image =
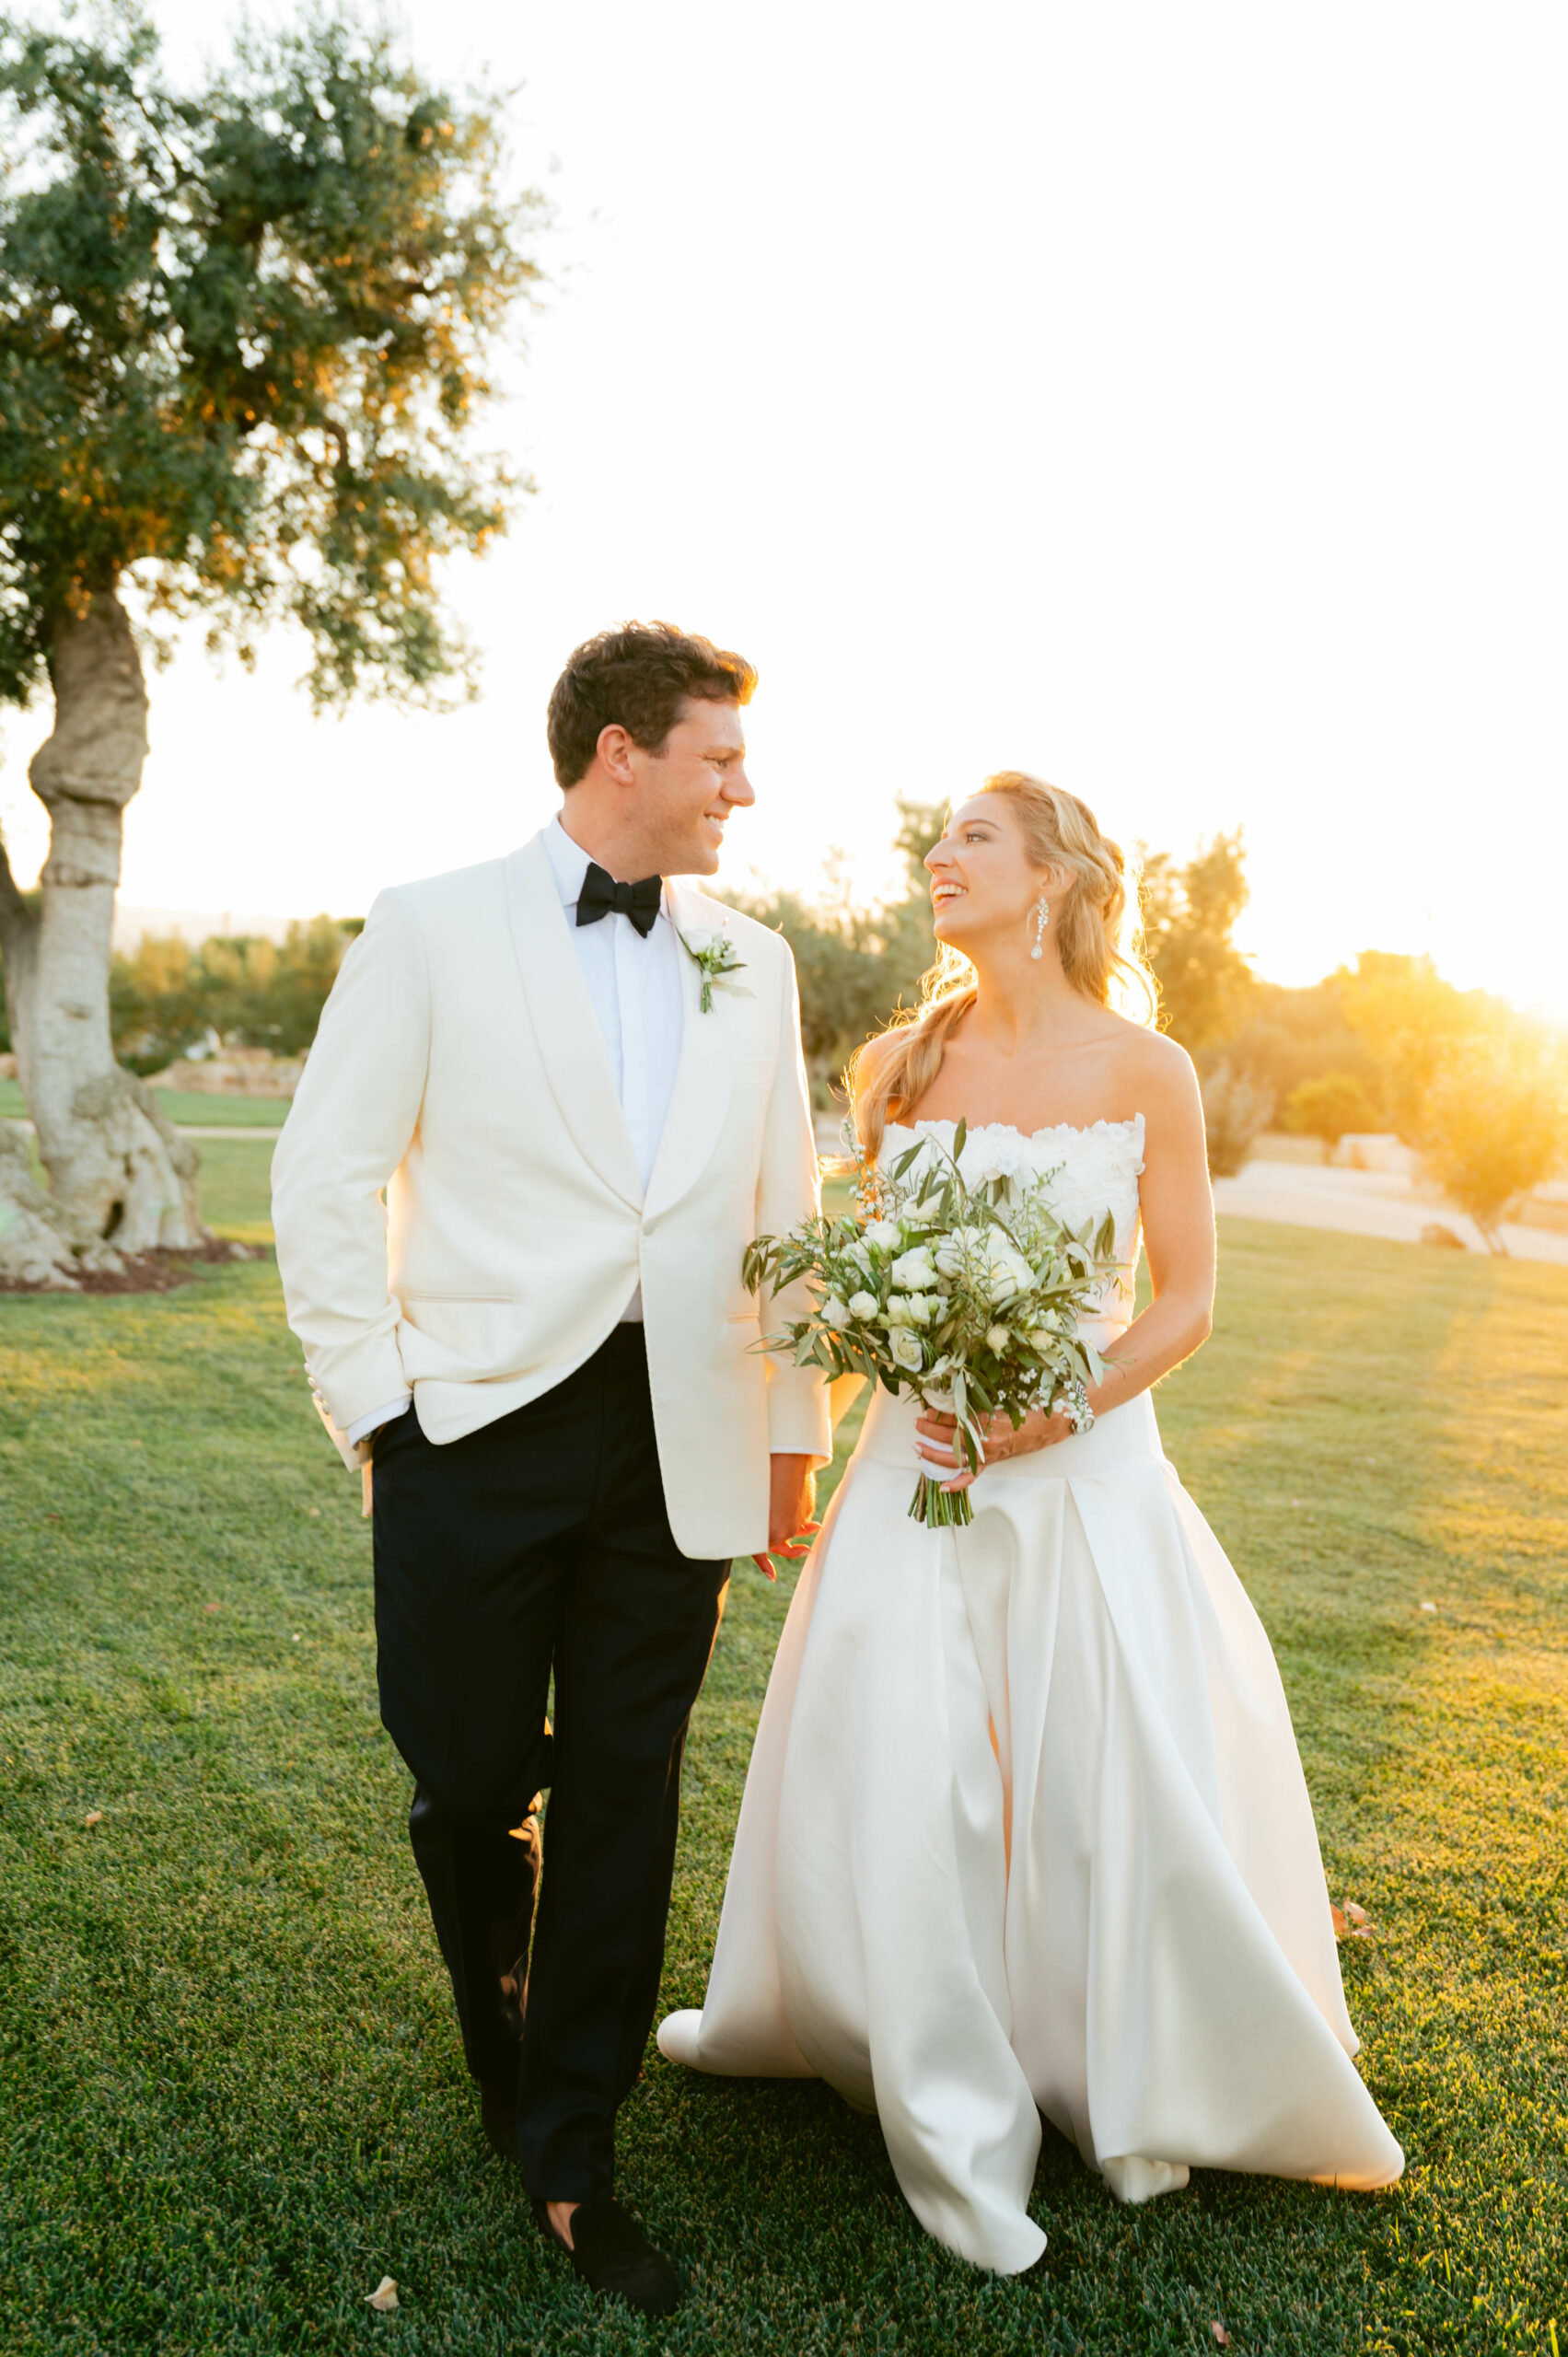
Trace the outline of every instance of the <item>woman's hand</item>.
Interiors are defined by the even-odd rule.
[[[1049,1415],[1038,1409],[1030,1411],[1017,1428],[1005,1412],[995,1413],[981,1427],[983,1468],[1043,1449],[1069,1436],[1075,1428],[1063,1410]],[[934,1474],[949,1471],[956,1477],[940,1482],[945,1492],[967,1489],[976,1477],[964,1459],[957,1437],[956,1416],[927,1411],[917,1420],[917,1452]]]

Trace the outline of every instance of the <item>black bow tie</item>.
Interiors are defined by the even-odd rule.
[[[576,905],[576,924],[579,928],[597,922],[612,912],[626,915],[641,937],[646,937],[652,929],[660,908],[663,878],[656,874],[633,883],[616,882],[600,865],[590,861]]]

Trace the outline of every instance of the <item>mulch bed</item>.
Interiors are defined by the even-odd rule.
[[[271,1247],[245,1245],[215,1238],[198,1248],[180,1250],[158,1248],[141,1256],[126,1256],[119,1271],[79,1271],[75,1287],[0,1277],[0,1295],[122,1295],[168,1292],[193,1281],[204,1266],[273,1258]]]

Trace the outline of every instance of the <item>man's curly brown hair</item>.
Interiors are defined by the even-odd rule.
[[[575,649],[552,691],[546,732],[557,783],[564,791],[581,781],[594,761],[601,730],[617,724],[646,752],[661,752],[686,701],[692,699],[745,705],[755,690],[758,674],[745,658],[665,621],[626,623],[599,633]]]

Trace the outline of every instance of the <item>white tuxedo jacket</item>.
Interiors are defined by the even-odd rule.
[[[424,1434],[436,1445],[452,1442],[557,1386],[606,1341],[640,1282],[659,1461],[671,1527],[679,1550],[696,1559],[745,1555],[767,1546],[771,1451],[831,1456],[823,1378],[753,1348],[793,1304],[752,1297],[741,1283],[742,1251],[755,1233],[790,1227],[818,1209],[817,1163],[801,1050],[794,960],[782,937],[677,882],[668,890],[679,930],[725,925],[745,967],[702,1014],[698,969],[683,952],[684,1028],[674,1095],[646,1195],[547,854],[538,838],[506,858],[382,892],[344,959],[273,1160],[273,1220],[288,1317],[335,1440],[353,1422],[411,1391]]]

